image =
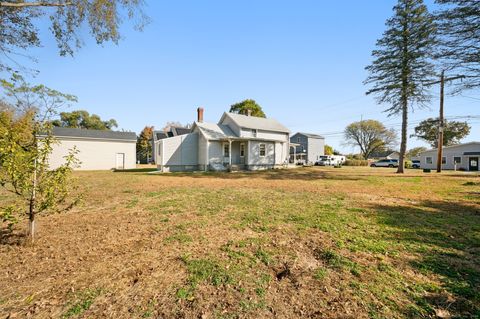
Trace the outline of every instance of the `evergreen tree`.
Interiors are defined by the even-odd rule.
[[[374,60],[366,69],[370,74],[364,83],[373,87],[366,94],[376,94],[378,104],[387,104],[391,106],[385,111],[392,115],[397,115],[401,114],[402,118],[400,153],[398,173],[404,173],[404,162],[407,146],[408,110],[416,106],[422,107],[431,99],[428,90],[428,82],[432,81],[434,70],[431,60],[436,43],[436,28],[433,20],[422,0],[399,0],[394,9],[394,16],[386,21],[387,29],[384,33],[382,38],[377,41],[377,49],[372,52]]]
[[[446,63],[447,68],[452,69],[462,75],[466,76],[465,80],[461,82],[457,88],[460,90],[465,89],[480,88],[480,1],[476,0],[436,0],[437,3],[443,5],[443,10],[437,15],[439,28],[439,33],[442,34],[440,55]]]

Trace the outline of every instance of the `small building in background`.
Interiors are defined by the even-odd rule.
[[[368,159],[370,160],[389,159],[394,159],[399,160],[400,156],[400,153],[397,151],[389,150],[385,150],[387,151],[374,152],[369,155]]]
[[[315,134],[298,132],[290,137],[290,141],[291,145],[290,150],[290,162],[292,163],[313,164],[319,160],[321,156],[325,155],[325,137]]]
[[[137,137],[134,132],[122,132],[103,130],[97,130],[70,128],[53,127],[53,134],[58,142],[53,147],[49,160],[50,168],[55,169],[62,165],[65,161],[64,157],[75,147],[79,151],[76,156],[80,163],[78,170],[99,170],[122,169],[129,169],[136,168],[136,145]]]
[[[472,142],[468,143],[449,146],[443,148],[442,165],[442,169],[451,170],[479,171],[480,149],[480,142]],[[420,160],[420,167],[423,169],[436,169],[437,163],[438,149],[432,149],[420,153],[417,158]]]

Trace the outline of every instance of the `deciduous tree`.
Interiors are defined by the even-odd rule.
[[[17,76],[12,82],[2,81],[1,86],[7,92],[7,96],[11,101],[11,107],[4,109],[0,112],[0,186],[14,195],[11,200],[0,202],[0,220],[11,225],[27,213],[29,222],[28,233],[33,242],[35,231],[35,219],[38,214],[46,212],[64,211],[76,204],[78,198],[70,199],[70,193],[75,186],[71,179],[71,171],[78,163],[75,156],[77,151],[73,148],[66,157],[64,164],[54,170],[49,167],[49,157],[56,141],[51,132],[51,123],[48,119],[58,107],[75,100],[73,96],[61,93],[43,86],[30,86]]]
[[[245,100],[235,104],[231,105],[230,112],[235,113],[246,115],[250,114],[252,116],[265,118],[266,116],[262,109],[262,107],[258,104],[257,104],[255,100],[251,99],[247,99]]]
[[[382,38],[377,41],[377,49],[372,52],[374,60],[366,69],[370,74],[364,83],[372,87],[366,94],[376,94],[378,103],[391,105],[385,110],[391,115],[402,115],[402,120],[400,153],[398,173],[404,173],[404,162],[407,146],[408,113],[409,109],[417,106],[421,107],[430,101],[428,82],[432,81],[435,69],[431,62],[436,44],[436,28],[432,16],[428,11],[422,0],[399,0],[394,9],[394,16],[386,21],[387,29],[384,33]]]
[[[443,139],[443,146],[448,146],[456,144],[459,144],[462,139],[469,135],[471,127],[469,126],[467,122],[455,121],[448,121],[444,120]],[[427,142],[433,147],[438,147],[438,140],[439,118],[430,118],[419,123],[419,125],[415,127],[415,134],[411,135]]]
[[[374,120],[363,120],[365,121],[355,122],[346,127],[344,132],[346,143],[354,146],[358,146],[364,159],[367,159],[374,152],[382,151],[396,145],[396,132],[392,129],[387,129],[381,122]]]
[[[105,130],[110,130],[115,127],[118,127],[117,121],[114,119],[106,120],[102,120],[99,115],[93,114],[90,115],[88,111],[82,110],[78,110],[70,112],[60,112],[60,119],[54,120],[52,122],[53,126],[61,127],[74,128],[88,129]]]
[[[61,55],[72,55],[76,49],[81,47],[82,43],[80,36],[82,26],[88,25],[90,33],[99,44],[109,41],[116,43],[120,40],[120,25],[125,18],[135,20],[135,26],[140,29],[148,21],[142,11],[143,0],[50,0],[36,1],[0,0],[0,51],[11,58],[12,54],[17,54],[24,50],[41,45],[40,32],[38,26],[40,18],[48,16],[51,22],[50,30],[55,38]],[[0,63],[0,70],[6,68],[11,69],[11,66]]]
[[[330,145],[325,145],[324,150],[325,155],[332,155],[334,154],[334,150],[333,147],[329,146]]]
[[[153,130],[153,126],[146,126],[142,131],[138,137],[137,140],[136,148],[137,154],[140,158],[145,159],[147,164],[152,156],[152,146]]]
[[[419,156],[419,154],[427,150],[427,148],[425,147],[416,147],[409,150],[406,155],[406,158],[411,159],[415,157]]]

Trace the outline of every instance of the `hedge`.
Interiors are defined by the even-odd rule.
[[[342,165],[349,166],[369,166],[369,161],[365,160],[357,160],[349,159]]]

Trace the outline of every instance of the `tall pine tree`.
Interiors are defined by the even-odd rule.
[[[439,33],[442,35],[441,40],[441,57],[445,60],[447,68],[452,69],[460,74],[467,76],[457,87],[459,90],[466,89],[480,88],[480,0],[437,0],[436,2],[442,5],[443,9],[437,16],[439,28]]]
[[[386,111],[391,115],[402,115],[400,154],[398,173],[404,173],[404,162],[407,146],[408,113],[410,108],[424,106],[430,99],[427,83],[431,81],[434,74],[434,67],[431,62],[434,47],[436,43],[436,29],[433,18],[429,13],[422,0],[399,0],[397,4],[393,9],[394,13],[393,17],[387,20],[386,25],[387,29],[384,33],[382,38],[377,41],[377,49],[372,52],[373,62],[366,69],[370,74],[364,83],[372,87],[366,94],[376,94],[378,104],[390,104]]]

